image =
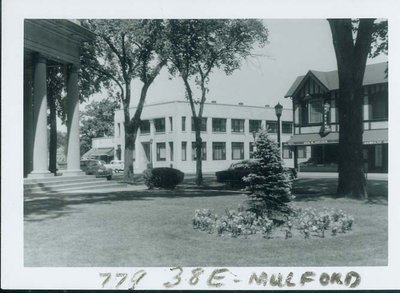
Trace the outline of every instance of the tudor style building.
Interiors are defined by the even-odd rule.
[[[294,150],[294,166],[300,167],[300,171],[337,171],[339,133],[338,110],[336,103],[339,93],[339,84],[337,71],[324,72],[309,70],[306,75],[297,77],[285,97],[291,97],[293,105],[294,136],[288,141],[288,145],[292,146]],[[366,172],[388,172],[388,95],[387,62],[366,65],[363,86],[364,90],[363,119],[364,123],[363,144],[364,167]]]

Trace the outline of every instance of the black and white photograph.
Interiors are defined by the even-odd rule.
[[[256,12],[258,7],[267,9],[272,1],[259,1],[254,8],[239,1],[225,11],[218,4],[214,13],[204,13],[213,6],[208,0],[199,13],[176,0],[174,9],[160,3],[154,11],[142,2],[116,1],[114,7],[105,1],[79,7],[58,2],[65,11],[52,4],[43,12],[44,3],[24,6],[26,0],[3,2],[2,92],[2,267],[9,268],[2,276],[4,289],[251,289],[255,290],[294,289],[397,289],[400,282],[390,276],[399,268],[398,237],[395,231],[399,223],[397,189],[398,162],[396,130],[399,68],[398,49],[399,17],[390,12],[390,0],[375,10],[368,7],[357,12],[355,3],[327,14],[316,1],[304,1],[307,12],[283,14],[284,4],[274,8],[277,14]]]

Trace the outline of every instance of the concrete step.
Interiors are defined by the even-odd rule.
[[[85,182],[104,181],[108,179],[104,178],[96,178],[93,176],[85,176],[83,177],[65,178],[64,180],[61,176],[58,180],[44,181],[24,181],[24,187],[29,188],[39,186],[52,186],[60,184],[78,183]]]
[[[44,182],[30,182],[28,183],[24,182],[24,189],[29,188],[41,187],[45,186],[47,187],[60,185],[67,184],[75,184],[89,182],[93,182],[106,181],[106,178],[97,178],[93,177],[89,177],[69,179],[63,180],[63,179]]]
[[[105,178],[97,178],[93,175],[82,175],[78,176],[58,176],[43,178],[30,178],[24,179],[24,194],[38,194],[71,192],[83,190],[91,190],[96,191],[105,189],[122,187],[127,186],[114,181],[109,181]]]
[[[61,182],[73,181],[71,182],[80,181],[84,181],[93,178],[95,178],[95,175],[84,175],[82,176],[58,176],[42,178],[24,178],[24,185],[27,184],[42,183],[59,182],[63,181]]]
[[[85,184],[68,185],[52,187],[37,188],[33,189],[29,189],[25,190],[25,193],[30,195],[33,194],[49,194],[66,193],[73,192],[86,191],[90,190],[95,192],[95,191],[107,189],[112,189],[117,188],[126,187],[126,185],[114,181],[100,181],[98,182],[89,182]]]
[[[126,184],[115,182],[106,182],[106,184],[97,184],[95,188],[92,186],[87,186],[75,189],[64,190],[62,191],[68,193],[73,192],[81,192],[79,191],[86,192],[95,192],[112,189],[117,189],[126,188],[127,186]]]
[[[58,182],[60,181],[48,183],[42,184],[44,183],[39,183],[24,185],[24,191],[29,191],[31,192],[43,190],[57,190],[72,187],[80,187],[88,185],[92,186],[97,184],[101,184],[107,181],[106,178],[92,178],[85,181],[82,180],[74,182],[69,181],[63,182]]]

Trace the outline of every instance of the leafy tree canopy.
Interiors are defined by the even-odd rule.
[[[116,109],[118,109],[118,102],[114,100],[110,99],[105,99],[100,101],[94,101],[85,106],[85,110],[81,114],[81,126],[80,130],[81,136],[81,153],[82,155],[86,152],[91,148],[92,139],[94,138],[114,135],[114,114]]]
[[[156,52],[163,44],[162,32],[163,20],[131,20],[107,19],[105,20],[84,20],[82,25],[98,35],[94,42],[84,44],[82,58],[81,57],[82,64],[85,69],[85,74],[89,74],[99,81],[103,86],[109,90],[110,96],[116,96],[120,102],[127,102],[124,85],[131,82],[135,78],[139,78],[144,83],[148,82],[151,77],[152,67],[157,55]]]
[[[209,74],[216,68],[224,70],[226,74],[230,74],[241,66],[242,61],[250,56],[255,56],[252,52],[255,44],[262,46],[267,42],[268,32],[260,20],[232,19],[221,20],[215,19],[204,19],[200,20],[193,19],[189,20],[168,20],[166,27],[166,34],[168,41],[164,51],[172,65],[169,68],[171,74],[175,75],[178,74],[184,79],[188,79],[193,75],[195,78],[195,83],[202,88],[209,80]],[[201,99],[194,99],[194,103],[201,103]]]

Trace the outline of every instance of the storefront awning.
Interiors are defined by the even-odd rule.
[[[377,130],[372,130],[364,131],[363,136],[363,143],[366,144],[381,144],[388,143],[388,129],[375,129]]]
[[[333,144],[337,144],[339,141],[339,132],[333,132],[322,138],[318,133],[294,135],[287,143],[287,145],[293,145],[291,146],[300,145],[312,145]],[[388,143],[388,129],[377,129],[375,130],[365,130],[363,134],[363,144],[379,144]]]
[[[93,156],[113,156],[114,154],[114,148],[92,148],[81,157],[83,157],[85,158]]]

